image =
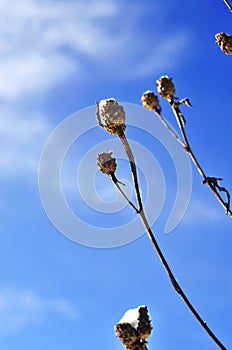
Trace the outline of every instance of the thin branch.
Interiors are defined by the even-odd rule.
[[[138,207],[138,210],[133,204],[133,209],[139,212],[143,209],[142,201],[139,189],[138,177],[137,176],[137,171],[133,154],[129,144],[126,138],[124,131],[126,127],[125,122],[125,113],[122,107],[113,99],[108,99],[104,101],[105,105],[103,111],[100,111],[100,106],[97,100],[96,105],[96,116],[99,126],[105,129],[109,133],[113,135],[117,135],[120,139],[121,142],[128,157],[130,163],[133,181],[135,189],[136,198]],[[128,201],[128,199],[125,194],[121,192],[120,186],[118,189],[125,199]],[[112,179],[117,188],[118,187],[118,183],[117,179],[112,178]],[[108,113],[105,112],[108,105]],[[103,122],[101,121],[101,114],[103,117]],[[117,112],[115,116],[115,108]]]
[[[227,5],[228,9],[232,12],[232,7],[227,0],[223,0],[226,5]]]
[[[186,295],[183,291],[176,279],[170,267],[161,250],[155,237],[147,220],[144,210],[139,210],[138,214],[145,228],[155,250],[163,266],[166,271],[173,286],[176,291],[181,297],[189,309],[207,333],[213,340],[217,344],[219,348],[223,350],[227,350],[226,348],[215,335],[210,329],[207,324],[202,318],[190,302]],[[119,136],[122,142],[130,162],[133,175],[133,177],[136,193],[138,197],[139,201],[141,201],[140,189],[139,189],[137,176],[136,165],[133,154],[124,132]],[[141,203],[141,209],[142,207],[142,201]],[[121,195],[122,193],[120,188]],[[131,207],[134,209],[134,206]]]
[[[187,100],[185,99],[178,102],[176,102],[172,98],[169,102],[175,116],[182,135],[185,144],[184,147],[185,150],[189,155],[197,169],[199,173],[203,179],[203,184],[207,184],[219,202],[223,207],[228,215],[232,217],[232,212],[230,209],[230,195],[229,193],[224,187],[216,186],[211,182],[213,181],[207,181],[207,179],[213,179],[206,176],[203,170],[193,152],[190,146],[185,130],[185,126],[183,122],[183,116],[181,111],[180,110],[179,105],[183,103],[186,103]],[[221,192],[225,192],[227,196],[227,202],[224,201],[221,196],[218,192],[217,189]]]
[[[177,281],[166,260],[162,252],[148,223],[146,217],[144,213],[144,211],[142,211],[139,215],[147,231],[149,237],[162,263],[166,271],[173,286],[176,291],[181,297],[191,312],[211,338],[213,339],[220,349],[225,350],[226,350],[226,348],[210,329],[207,324],[202,318],[193,306],[182,289]]]
[[[169,131],[172,135],[182,146],[183,148],[185,145],[184,143],[180,138],[175,132],[166,120],[159,112],[158,110],[154,110],[155,113],[163,124]]]
[[[135,206],[129,199],[125,193],[121,188],[119,185],[120,182],[122,185],[122,182],[118,181],[114,173],[110,175],[110,177],[117,189],[125,200],[126,200],[129,205],[133,208],[136,213],[139,213],[139,211]]]
[[[134,184],[136,195],[138,206],[138,212],[142,211],[143,210],[143,206],[140,192],[138,179],[136,166],[134,157],[130,146],[123,130],[119,129],[118,131],[118,135],[126,153],[128,157],[130,163],[132,174]]]
[[[167,262],[157,242],[145,215],[142,202],[139,185],[135,160],[131,149],[125,134],[124,131],[126,127],[125,122],[125,113],[114,99],[107,99],[103,111],[103,120],[104,124],[101,122],[99,106],[97,102],[97,119],[100,126],[106,129],[110,134],[118,136],[124,148],[130,163],[138,207],[138,210],[129,200],[118,184],[118,181],[114,174],[116,167],[115,159],[111,157],[111,152],[107,153],[98,154],[99,159],[97,163],[103,173],[109,175],[111,179],[116,186],[120,193],[138,214],[144,226],[156,252],[159,257],[162,264],[166,271],[173,286],[176,291],[182,298],[186,305],[207,333],[222,350],[226,350],[226,348],[209,328],[192,305],[178,283]],[[190,106],[190,102],[185,98],[177,103],[173,103],[173,108],[185,143],[184,144],[185,149],[189,152],[191,151],[184,130],[185,120],[179,108],[179,104],[184,103]],[[221,191],[225,189],[211,181],[208,181],[209,186],[213,188],[217,192],[216,187]],[[193,154],[192,155],[196,165],[203,176],[203,180],[205,180],[206,176],[195,158]],[[169,80],[165,76],[164,79]],[[229,204],[229,196],[228,198],[228,206]],[[172,89],[171,92],[176,90]]]

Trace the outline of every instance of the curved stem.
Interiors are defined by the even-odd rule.
[[[135,160],[129,144],[125,135],[123,131],[118,133],[118,134],[126,152],[130,162],[136,194],[138,202],[139,208],[138,214],[145,228],[147,233],[158,256],[163,266],[166,271],[173,286],[176,291],[181,297],[185,303],[188,308],[214,342],[218,345],[219,348],[223,350],[227,350],[225,346],[221,342],[210,329],[190,302],[186,295],[177,281],[170,267],[161,250],[155,237],[147,220],[145,213],[143,209],[141,197],[138,182],[136,166]],[[132,208],[135,209],[134,205],[132,205]],[[120,193],[122,194],[122,190],[120,189]]]
[[[183,116],[182,115],[179,109],[179,103],[177,103],[173,101],[169,101],[170,104],[177,121],[179,127],[185,144],[184,148],[189,155],[197,169],[199,173],[203,179],[204,183],[206,183],[209,187],[219,202],[223,207],[228,215],[232,216],[232,212],[229,207],[229,199],[227,204],[225,202],[217,191],[217,189],[208,181],[204,181],[208,179],[203,170],[195,156],[192,150],[188,141],[187,135],[186,135],[184,127],[181,116]],[[229,192],[227,191],[223,191],[227,193]]]
[[[172,284],[176,291],[182,298],[185,303],[194,316],[209,335],[219,347],[220,349],[225,350],[226,350],[225,346],[224,346],[207,325],[208,324],[204,321],[196,310],[191,303],[177,281],[166,260],[160,248],[150,227],[145,216],[144,211],[143,211],[139,213],[139,215],[145,227],[152,244],[156,251],[167,273]]]

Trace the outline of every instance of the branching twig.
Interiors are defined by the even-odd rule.
[[[158,98],[152,91],[148,90],[143,95],[141,99],[141,101],[144,107],[150,110],[154,111],[154,112],[158,117],[162,123],[169,131],[172,135],[182,146],[183,147],[185,146],[184,142],[181,139],[177,134],[172,128],[166,120],[161,114],[161,107],[160,107]]]
[[[97,120],[100,126],[106,129],[110,134],[117,135],[120,139],[121,142],[128,157],[130,164],[134,183],[138,208],[139,213],[143,208],[141,197],[139,189],[139,185],[137,176],[137,172],[134,157],[129,144],[125,136],[124,130],[126,129],[125,122],[125,115],[124,111],[121,106],[117,104],[117,102],[113,99],[109,99],[102,102],[107,102],[102,106],[103,111],[103,123],[101,119],[100,106],[98,102],[96,102],[96,106],[97,110],[96,114]]]
[[[135,206],[129,199],[125,193],[121,188],[119,185],[121,183],[122,185],[122,182],[118,181],[114,173],[109,175],[111,176],[110,177],[117,189],[123,197],[127,202],[134,210],[137,213],[139,213],[139,211]]]
[[[207,184],[210,188],[219,202],[223,207],[228,215],[232,216],[232,212],[230,209],[230,195],[227,189],[218,185],[215,181],[207,181],[207,179],[216,179],[218,178],[213,178],[206,176],[191,148],[185,131],[186,121],[180,109],[180,104],[185,104],[190,107],[192,107],[190,102],[187,98],[179,100],[175,96],[176,90],[171,78],[167,76],[162,76],[157,82],[157,86],[160,96],[164,98],[168,101],[171,106],[173,112],[177,121],[184,143],[184,149],[189,155],[203,180],[203,184]],[[225,192],[227,196],[227,201],[224,201],[219,192]],[[146,105],[143,106],[146,107]]]
[[[109,175],[119,191],[136,212],[139,216],[143,224],[155,250],[163,266],[166,271],[173,286],[176,291],[181,297],[189,309],[207,333],[222,350],[226,350],[225,346],[220,341],[210,329],[207,324],[202,318],[190,302],[186,295],[177,281],[164,255],[161,250],[149,224],[143,209],[138,181],[135,159],[127,139],[124,132],[125,128],[125,124],[121,124],[122,120],[125,122],[125,113],[120,110],[120,105],[113,99],[105,100],[103,107],[100,108],[103,116],[103,122],[101,121],[99,104],[97,107],[97,117],[100,126],[104,128],[112,134],[119,136],[130,162],[135,191],[139,206],[138,211],[131,203],[121,189],[117,184],[118,181],[112,178],[112,169],[116,170],[115,158],[112,158],[110,153],[106,155],[105,153],[99,154],[97,163],[101,171]],[[183,121],[178,114],[181,125],[182,125]]]
[[[166,127],[175,139],[184,147],[185,145],[178,135],[175,132],[163,116],[157,111],[155,111],[156,114],[165,127]]]
[[[221,192],[225,192],[227,196],[227,213],[229,212],[230,204],[230,194],[226,188],[225,187],[221,187],[217,182],[222,180],[222,178],[208,177],[206,177],[203,181],[202,183],[205,184],[207,183],[210,187],[214,188],[215,191],[219,190]]]
[[[181,297],[189,309],[193,314],[198,321],[208,334],[214,341],[219,347],[221,349],[226,350],[225,346],[224,346],[220,341],[210,329],[205,321],[204,321],[196,310],[191,303],[183,291],[176,279],[169,265],[162,252],[154,235],[146,218],[146,216],[144,210],[143,210],[138,213],[138,214],[145,228],[155,250],[162,264],[166,271],[173,286],[176,291]],[[134,178],[138,177],[137,176],[134,172]],[[120,194],[122,192],[121,188],[120,190]],[[131,207],[135,210],[134,206]]]
[[[185,127],[182,121],[183,116],[179,108],[181,101],[177,102],[176,103],[173,99],[169,101],[181,132],[183,139],[185,143],[185,147],[184,147],[186,151],[189,155],[197,169],[199,173],[203,179],[203,183],[208,185],[221,205],[223,206],[225,210],[228,215],[232,216],[232,213],[230,209],[230,196],[228,191],[223,187],[223,188],[219,186],[215,186],[213,182],[207,180],[209,177],[206,176],[191,148],[185,131]],[[217,190],[225,192],[227,195],[227,202],[224,201],[221,196],[218,192]]]

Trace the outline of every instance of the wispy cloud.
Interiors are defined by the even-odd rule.
[[[37,171],[41,150],[51,127],[45,117],[36,113],[33,115],[25,116],[23,112],[11,107],[2,107],[0,110],[1,119],[0,128],[0,147],[1,151],[0,156],[0,161],[1,173],[0,180],[14,178],[20,179],[20,174],[25,177],[25,173],[30,173]]]
[[[187,44],[186,34],[173,31],[171,35],[162,33],[161,28],[155,25],[151,33],[143,29],[141,22],[148,11],[143,6],[139,7],[134,5],[128,16],[124,1],[102,0],[93,0],[89,2],[81,1],[77,2],[69,1],[53,1],[47,2],[35,0],[19,0],[12,8],[6,0],[1,0],[0,5],[1,20],[0,29],[0,98],[15,98],[22,97],[25,93],[40,92],[46,90],[68,79],[73,74],[84,70],[87,75],[88,71],[84,58],[89,57],[94,64],[110,67],[112,74],[119,69],[123,71],[122,77],[134,75],[148,74],[158,68],[167,68],[173,65],[176,57],[180,57]],[[116,69],[111,69],[114,64]]]
[[[206,200],[199,197],[198,198],[194,197],[196,198],[192,198],[190,202],[189,207],[183,219],[183,224],[190,225],[188,224],[192,225],[194,222],[197,223],[201,222],[201,224],[204,223],[210,224],[214,223],[224,221],[223,212],[221,212],[221,208],[219,207],[218,207],[217,203],[214,203],[214,199],[212,196],[212,202],[206,201]]]
[[[76,312],[67,300],[63,299],[64,298],[51,300],[42,297],[30,289],[8,289],[10,288],[0,290],[0,336],[5,336],[18,333],[30,326],[42,323],[42,322],[46,321],[46,317],[50,314],[59,314],[66,318],[76,318]]]
[[[20,0],[10,7],[8,0],[0,0],[0,98],[1,104],[0,147],[2,151],[0,156],[1,178],[12,178],[20,170],[27,171],[38,166],[39,155],[43,145],[40,140],[44,142],[49,133],[48,117],[41,117],[44,113],[35,108],[32,116],[28,117],[25,113],[25,101],[42,96],[52,88],[70,80],[74,75],[76,79],[92,79],[93,71],[102,76],[103,69],[108,79],[130,79],[153,74],[160,69],[165,70],[173,66],[178,61],[187,45],[187,33],[174,31],[170,34],[164,31],[154,20],[154,26],[149,32],[142,24],[149,13],[149,9],[145,6],[136,2],[129,9],[124,1],[118,0],[63,1]],[[165,23],[165,10],[161,3],[157,0],[153,6],[157,8],[157,13],[162,13],[163,23]]]

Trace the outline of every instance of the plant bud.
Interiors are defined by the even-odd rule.
[[[124,131],[126,127],[125,123],[126,115],[125,117],[125,112],[123,108],[115,99],[111,98],[108,99],[100,101],[97,113],[99,124],[106,129],[106,131],[113,135],[117,135],[119,131]]]
[[[158,110],[160,111],[159,101],[158,97],[154,94],[154,92],[147,90],[149,91],[144,92],[144,93],[141,98],[141,101],[144,107],[150,110]]]
[[[157,87],[157,89],[161,97],[167,99],[173,99],[174,96],[176,92],[174,84],[172,81],[172,78],[170,78],[167,76],[163,76],[158,80],[156,81]]]
[[[216,40],[216,44],[220,47],[222,51],[229,55],[231,55],[232,53],[232,36],[226,34],[222,32],[220,32],[215,35]]]
[[[97,164],[101,172],[106,173],[104,174],[110,175],[114,174],[115,171],[117,166],[116,161],[116,159],[112,157],[111,156],[113,152],[111,151],[108,152],[98,153],[97,158]]]
[[[123,323],[121,324],[119,323],[115,325],[114,330],[115,328],[116,335],[122,342],[126,347],[127,349],[131,349],[134,348],[139,341],[138,333],[137,333],[136,329],[132,327],[130,323]]]
[[[141,339],[145,339],[149,337],[151,333],[152,329],[151,322],[149,317],[148,310],[146,306],[141,306],[139,309],[138,327],[137,328],[138,334]]]

